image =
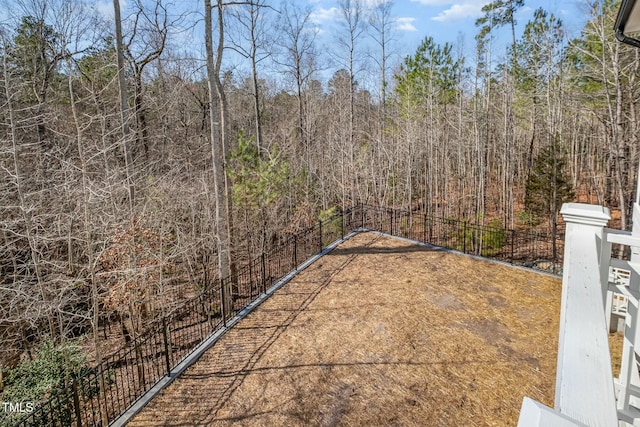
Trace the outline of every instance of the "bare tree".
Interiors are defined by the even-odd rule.
[[[129,202],[129,209],[132,215],[134,207],[135,199],[134,172],[133,158],[130,143],[129,112],[126,78],[125,76],[124,51],[120,5],[119,0],[113,0],[116,37],[116,46],[118,69],[118,83],[120,98],[120,105],[122,133],[122,143],[127,175],[127,182]]]
[[[343,32],[338,35],[337,40],[342,52],[339,53],[339,60],[345,67],[348,73],[348,77],[350,81],[349,92],[348,129],[349,128],[347,149],[348,163],[351,169],[349,175],[355,182],[353,186],[351,186],[350,203],[356,203],[354,190],[353,189],[358,186],[358,177],[355,173],[354,162],[354,145],[356,137],[355,115],[356,76],[360,71],[362,66],[361,61],[362,56],[359,43],[364,33],[365,29],[363,18],[363,8],[361,0],[339,0],[339,7],[342,18],[340,22],[343,28]],[[346,205],[347,201],[343,192],[342,204]]]
[[[42,264],[42,254],[38,246],[37,237],[34,233],[33,217],[38,212],[27,195],[29,184],[24,169],[26,152],[19,138],[24,129],[20,128],[15,106],[19,88],[19,79],[10,75],[8,60],[10,49],[10,43],[5,34],[1,34],[3,44],[2,64],[3,74],[3,110],[7,112],[5,124],[8,128],[7,134],[3,135],[3,152],[9,154],[2,159],[2,171],[8,185],[3,185],[3,240],[6,248],[5,253],[12,261],[11,265],[3,266],[3,271],[6,278],[2,283],[3,309],[2,335],[7,345],[17,350],[24,339],[26,345],[28,331],[37,328],[41,320],[45,319],[46,328],[45,333],[55,336],[55,328],[50,295],[47,290]],[[22,316],[18,311],[31,308],[37,311],[30,317],[27,311]],[[3,355],[2,364],[6,363],[7,356]]]
[[[389,61],[393,55],[393,51],[390,48],[390,43],[394,40],[393,33],[393,25],[395,21],[391,13],[394,5],[393,0],[378,0],[370,13],[368,21],[373,40],[379,50],[378,55],[372,55],[372,59],[376,64],[379,70],[380,86],[380,96],[379,101],[383,111],[386,109],[387,99],[389,65]]]
[[[226,104],[220,74],[224,46],[223,7],[222,1],[218,0],[217,7],[218,43],[214,62],[213,38],[212,8],[210,0],[204,0],[205,16],[205,34],[207,73],[207,77],[209,92],[212,161],[214,177],[215,213],[217,232],[217,244],[219,275],[220,279],[229,279],[231,272],[231,259],[230,255],[231,245],[227,177],[225,160],[226,116]],[[223,317],[230,311],[231,295],[231,288],[230,283],[224,290],[226,294],[223,300]]]
[[[317,54],[315,42],[316,32],[311,26],[310,18],[311,8],[302,9],[294,3],[283,3],[277,28],[279,35],[276,41],[280,51],[275,60],[279,68],[293,81],[297,104],[297,133],[300,144],[303,148],[307,167],[309,171],[306,185],[310,186],[311,172],[314,168],[312,161],[312,150],[310,146],[308,103],[306,101],[305,92],[317,66]]]
[[[255,120],[255,141],[260,154],[264,146],[262,135],[262,119],[261,96],[259,85],[258,70],[258,65],[272,54],[270,47],[271,42],[270,37],[267,31],[268,26],[265,21],[266,17],[266,12],[269,7],[265,0],[257,0],[240,5],[235,9],[234,14],[236,21],[241,28],[239,36],[240,40],[232,40],[232,49],[250,61],[253,105]]]
[[[150,9],[140,0],[136,0],[133,21],[126,42],[123,41],[124,53],[133,73],[134,81],[134,114],[136,121],[136,150],[143,148],[147,160],[149,155],[149,131],[144,102],[144,85],[143,80],[146,66],[159,59],[165,48],[169,29],[176,22],[169,22],[169,15],[167,9],[162,0],[155,0]]]

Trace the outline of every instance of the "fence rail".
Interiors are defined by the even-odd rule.
[[[523,231],[488,225],[476,224],[466,220],[436,217],[417,212],[368,206],[362,206],[361,211],[363,227],[410,239],[466,253],[507,262],[557,273],[562,263],[564,243],[563,236],[556,238],[554,255],[553,240],[548,236],[539,232]]]
[[[105,426],[114,420],[156,383],[171,372],[178,364],[212,334],[226,327],[228,320],[262,295],[275,283],[313,255],[320,252],[331,243],[358,229],[370,229],[446,248],[530,267],[542,267],[555,270],[561,263],[563,241],[557,240],[557,258],[553,259],[553,244],[548,237],[534,233],[476,224],[463,220],[433,217],[417,212],[361,205],[343,211],[288,238],[218,282],[218,286],[208,287],[165,316],[152,323],[145,331],[122,348],[104,359],[96,366],[57,392],[14,425],[16,426]]]

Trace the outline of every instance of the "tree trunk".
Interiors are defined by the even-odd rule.
[[[120,101],[120,110],[122,123],[123,147],[126,171],[130,213],[133,215],[133,209],[135,202],[135,190],[133,178],[133,162],[129,137],[130,132],[129,125],[129,113],[127,89],[125,75],[124,54],[122,38],[122,29],[120,7],[119,0],[113,0],[114,8],[114,14],[116,33],[116,46],[118,69],[118,82]]]
[[[219,36],[218,54],[214,65],[212,33],[212,9],[210,0],[204,0],[205,14],[205,35],[206,57],[210,111],[212,165],[214,178],[214,193],[216,204],[215,214],[217,233],[217,244],[219,275],[220,280],[229,278],[231,273],[230,262],[230,244],[229,219],[224,149],[225,111],[221,111],[223,97],[222,86],[219,77],[220,64],[223,44],[222,2],[218,0],[218,14]],[[232,288],[228,279],[222,292],[226,295],[223,302],[223,319],[231,311],[231,292]]]

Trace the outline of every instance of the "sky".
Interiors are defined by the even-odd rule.
[[[482,15],[481,8],[491,0],[363,0],[365,8],[381,1],[393,1],[392,14],[395,20],[395,39],[402,56],[412,53],[426,36],[431,36],[439,45],[446,42],[455,43],[463,34],[465,46],[473,50],[474,36],[478,32],[474,21]],[[516,19],[520,32],[533,16],[534,9],[541,7],[560,18],[564,23],[569,37],[576,37],[587,19],[585,7],[587,0],[525,0],[525,5],[517,12]],[[335,22],[341,18],[337,0],[292,0],[302,6],[309,6],[312,10],[312,19],[318,30],[318,40],[322,43],[331,44],[335,35]],[[17,4],[24,3],[19,0],[0,0],[0,15],[0,23],[20,9]],[[113,17],[113,0],[83,0],[92,5],[102,14],[109,17]],[[173,7],[200,10],[202,0],[164,0],[164,4],[173,4]],[[133,0],[120,0],[124,15],[128,5]],[[278,7],[281,0],[266,0],[267,4]],[[506,40],[510,37],[506,28],[501,36]],[[69,0],[52,0],[50,4],[63,3]]]
[[[365,8],[381,1],[393,1],[392,12],[394,20],[394,38],[399,58],[413,53],[424,38],[430,35],[439,45],[448,42],[455,45],[462,36],[465,50],[471,55],[474,49],[474,38],[477,32],[476,19],[482,16],[481,8],[492,0],[363,0]],[[517,26],[520,34],[528,21],[532,19],[534,10],[541,7],[562,20],[569,38],[577,37],[587,19],[586,0],[525,0],[525,4],[516,15]],[[337,0],[292,0],[301,6],[312,8],[312,20],[318,32],[317,40],[320,45],[329,46],[335,42],[336,22],[341,19]],[[96,7],[106,15],[112,15],[113,5],[112,0],[95,0]],[[511,37],[508,28],[497,31],[497,38],[507,44]],[[188,0],[192,9],[200,10],[202,0]],[[266,0],[266,3],[278,8],[281,0]],[[124,10],[131,0],[120,0]],[[168,2],[186,5],[179,0],[164,0]]]
[[[475,36],[478,30],[475,24],[476,19],[482,16],[481,8],[492,0],[363,0],[365,9],[380,1],[393,1],[391,12],[394,20],[391,50],[396,53],[390,62],[398,64],[405,57],[414,53],[424,37],[433,37],[437,44],[452,43],[456,52],[460,49],[470,65],[474,56]],[[533,18],[534,10],[541,7],[563,21],[568,38],[578,37],[588,17],[586,5],[587,0],[525,0],[525,5],[516,13],[517,33],[521,34],[526,23]],[[341,16],[337,0],[291,0],[302,6],[311,8],[312,12],[311,19],[317,34],[316,39],[320,52],[330,52],[334,49]],[[200,22],[189,30],[174,32],[174,46],[199,51],[201,57],[204,47],[202,19],[202,0],[162,0],[166,4],[170,4],[175,14],[188,9],[192,22]],[[51,5],[62,4],[67,2],[82,1],[93,6],[101,15],[111,21],[113,17],[113,0],[46,0]],[[20,14],[18,4],[31,4],[20,0],[0,0],[0,24],[11,20]],[[504,27],[495,33],[496,41],[494,52],[502,52],[511,39],[509,28]],[[123,16],[127,16],[127,9],[135,2],[131,0],[120,0]],[[281,0],[266,0],[267,4],[271,5],[276,9],[280,6]],[[155,0],[141,0],[150,4]],[[30,0],[36,2],[45,0]]]
[[[447,43],[456,44],[462,35],[465,50],[471,53],[474,47],[474,38],[477,33],[476,19],[482,16],[481,8],[491,0],[394,0],[392,12],[395,18],[395,38],[402,57],[413,53],[423,39],[428,36],[433,37],[437,44]],[[526,23],[533,18],[534,10],[541,7],[563,21],[568,37],[578,37],[587,19],[586,0],[525,0],[525,5],[517,12],[516,19],[520,34]],[[321,40],[330,42],[331,34],[334,30],[336,20],[341,19],[336,0],[297,0],[301,3],[308,2],[313,8],[313,18],[320,31],[319,35]],[[506,43],[511,39],[509,30],[505,28],[497,32],[497,38]],[[377,0],[363,0],[370,5]]]

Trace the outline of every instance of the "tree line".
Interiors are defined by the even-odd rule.
[[[617,1],[589,0],[587,21],[579,37],[568,40],[560,18],[540,8],[526,24],[514,19],[524,0],[496,0],[484,7],[476,26],[472,57],[466,56],[464,43],[440,45],[427,35],[414,53],[398,60],[393,2],[381,0],[372,7],[359,0],[339,0],[338,30],[330,49],[319,45],[311,10],[291,1],[204,1],[180,7],[166,0],[132,1],[123,12],[115,0],[113,24],[82,2],[66,0],[16,1],[19,20],[0,28],[0,227],[3,232],[0,259],[0,362],[5,366],[22,354],[33,355],[40,341],[64,342],[80,337],[90,361],[96,359],[140,333],[148,321],[163,314],[219,277],[232,274],[237,265],[318,219],[322,213],[360,203],[408,208],[444,218],[461,218],[513,228],[538,228],[557,233],[557,213],[563,201],[576,200],[604,204],[614,210],[622,228],[628,228],[638,159],[638,51],[616,43],[613,32]],[[194,25],[204,26],[205,45],[186,50],[175,44],[175,35]],[[506,48],[497,48],[498,31],[511,33]]]

